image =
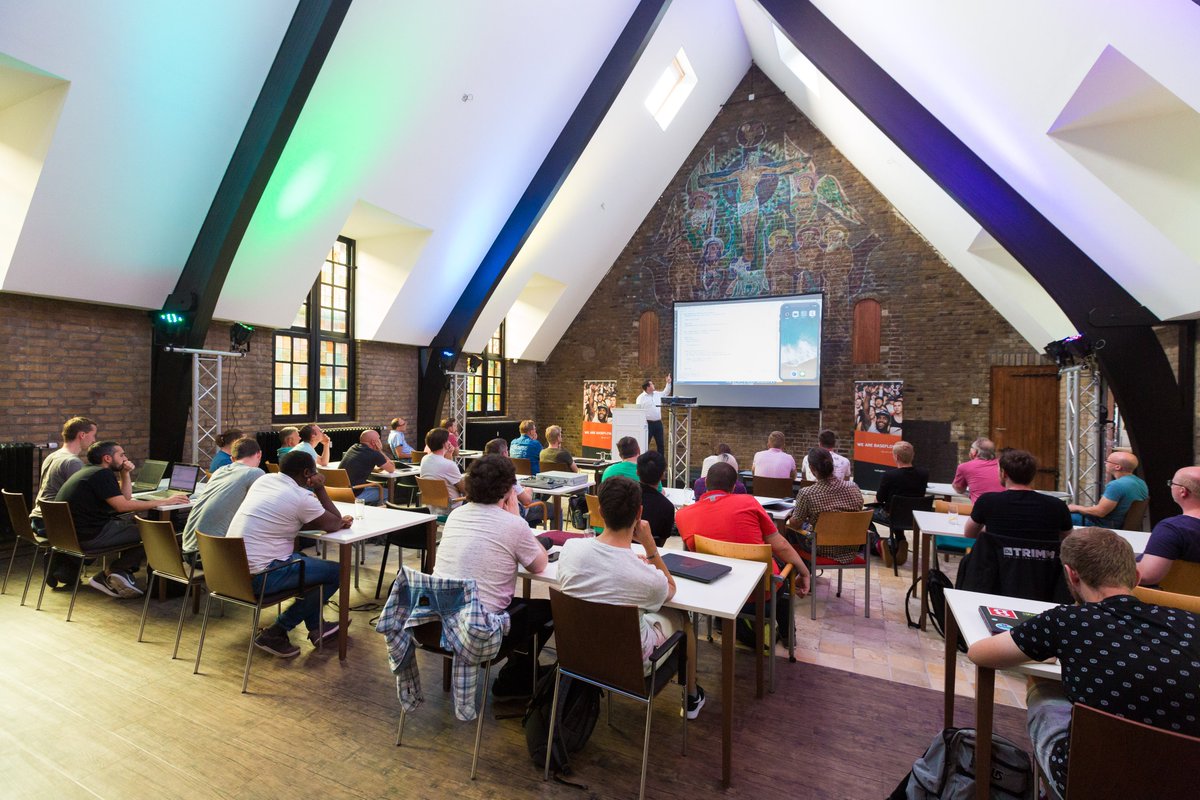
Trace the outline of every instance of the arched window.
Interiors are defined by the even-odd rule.
[[[639,320],[639,368],[656,368],[659,362],[659,322],[657,312],[649,310],[642,313]]]
[[[868,298],[856,301],[853,311],[852,344],[852,364],[872,364],[880,362],[881,322],[881,306],[877,300]]]

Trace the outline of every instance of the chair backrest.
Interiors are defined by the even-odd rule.
[[[263,462],[267,473],[280,473],[280,467],[278,463],[270,462]]]
[[[916,497],[897,495],[892,497],[889,503],[889,526],[894,529],[910,529],[914,526],[913,512],[917,510],[932,511],[934,499],[928,496]]]
[[[198,546],[204,569],[206,584],[211,592],[252,604],[258,601],[254,593],[246,554],[244,538],[238,537],[215,537],[197,531]]]
[[[951,505],[956,506],[957,510],[960,515],[969,516],[973,509],[973,504],[969,502],[956,502],[938,499],[933,502],[933,510],[938,513],[948,513]]]
[[[335,486],[326,488],[327,494],[333,502],[339,502],[354,503],[356,499],[353,489],[346,487]]]
[[[1136,597],[1144,602],[1183,610],[1194,613],[1200,614],[1200,596],[1163,591],[1140,586],[1135,588],[1133,592]]]
[[[589,518],[589,524],[593,527],[607,527],[601,511],[598,494],[585,494]]]
[[[1148,504],[1146,500],[1137,500],[1130,503],[1121,525],[1122,530],[1142,531],[1144,519]]]
[[[324,476],[326,488],[349,488],[352,486],[347,472],[343,469],[335,469],[324,467],[318,467],[318,471]]]
[[[975,541],[971,556],[960,567],[956,588],[1047,602],[1069,602],[1070,598],[1059,557],[1060,542],[1002,536],[984,530]]]
[[[1195,796],[1195,765],[1200,762],[1200,739],[1126,719],[1076,703],[1073,708],[1070,737],[1071,753],[1067,778],[1066,800],[1091,800],[1095,798],[1142,798],[1147,800]]]
[[[12,529],[18,537],[32,543],[37,543],[38,541],[30,525],[29,514],[23,495],[17,492],[12,492],[1,489]]]
[[[64,501],[55,501],[43,500],[41,506],[46,535],[55,548],[72,552],[83,552],[74,526],[72,513],[69,504]]]
[[[172,523],[168,520],[150,520],[137,516],[136,521],[146,555],[148,564],[154,571],[186,580],[189,574],[182,562],[181,550]]]
[[[793,494],[793,481],[788,478],[775,478],[759,476],[753,476],[751,490],[755,496],[777,498],[791,498]]]
[[[421,504],[434,507],[447,508],[450,504],[448,488],[444,480],[437,478],[417,477],[416,481],[418,486]]]
[[[530,458],[510,457],[511,462],[512,461],[516,474],[521,475],[533,475]]]
[[[734,543],[698,535],[693,538],[693,548],[695,552],[768,564],[772,563],[772,547],[768,544]],[[772,579],[772,570],[768,570],[764,577],[764,589],[770,591]]]
[[[646,697],[647,691],[643,668],[638,609],[632,605],[612,605],[574,598],[551,587],[549,591],[555,625],[555,638],[560,666],[569,671],[637,696]],[[597,636],[596,631],[604,631],[604,636]]]
[[[819,515],[814,531],[817,547],[834,546],[854,546],[865,545],[873,512],[865,510],[850,512],[823,512]]]
[[[1175,593],[1189,595],[1200,595],[1200,563],[1181,560],[1175,560],[1167,574],[1159,583],[1161,589]]]

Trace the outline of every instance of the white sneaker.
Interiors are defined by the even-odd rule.
[[[118,597],[125,599],[129,599],[141,597],[145,594],[136,584],[131,576],[127,574],[118,572],[113,572],[108,577],[107,581],[108,585]]]
[[[102,571],[93,576],[88,582],[88,586],[111,597],[119,597],[118,593],[110,586],[106,577]]]

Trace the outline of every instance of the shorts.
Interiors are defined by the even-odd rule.
[[[645,612],[644,619],[653,634],[653,640],[648,649],[644,645],[643,660],[644,675],[650,676],[651,671],[651,664],[648,658],[650,653],[678,631],[684,630],[684,626],[688,624],[683,612],[670,609],[661,609],[657,612]],[[664,663],[665,659],[658,663]]]

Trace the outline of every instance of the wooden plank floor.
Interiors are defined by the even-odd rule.
[[[424,798],[624,798],[637,795],[642,713],[632,703],[616,700],[611,728],[603,716],[590,742],[572,763],[586,791],[543,781],[528,757],[519,719],[486,720],[478,781],[468,780],[474,725],[455,720],[448,695],[441,693],[438,660],[419,653],[427,702],[408,718],[404,748],[393,747],[398,707],[383,640],[369,625],[376,611],[353,612],[348,661],[339,663],[335,649],[320,654],[294,633],[303,655],[285,662],[257,652],[247,696],[239,693],[249,625],[248,612],[231,608],[211,622],[200,676],[191,675],[200,622],[188,616],[179,661],[169,659],[180,599],[152,603],[145,644],[135,643],[140,602],[118,601],[81,586],[73,622],[64,622],[69,595],[48,591],[42,612],[21,606],[12,584],[0,601],[0,796],[8,798],[274,798],[278,797],[365,798],[396,796]],[[678,693],[670,689],[656,705],[647,796],[673,798],[726,797],[880,798],[891,790],[941,726],[941,693],[813,664],[778,662],[778,693],[754,700],[751,654],[738,652],[733,788],[720,790],[719,646],[701,641],[699,673],[710,699],[700,718],[689,725],[689,755],[679,755]],[[997,706],[997,731],[1028,746],[1021,710]],[[959,697],[959,724],[969,724],[969,700]],[[363,569],[363,588],[374,587],[374,571]]]

